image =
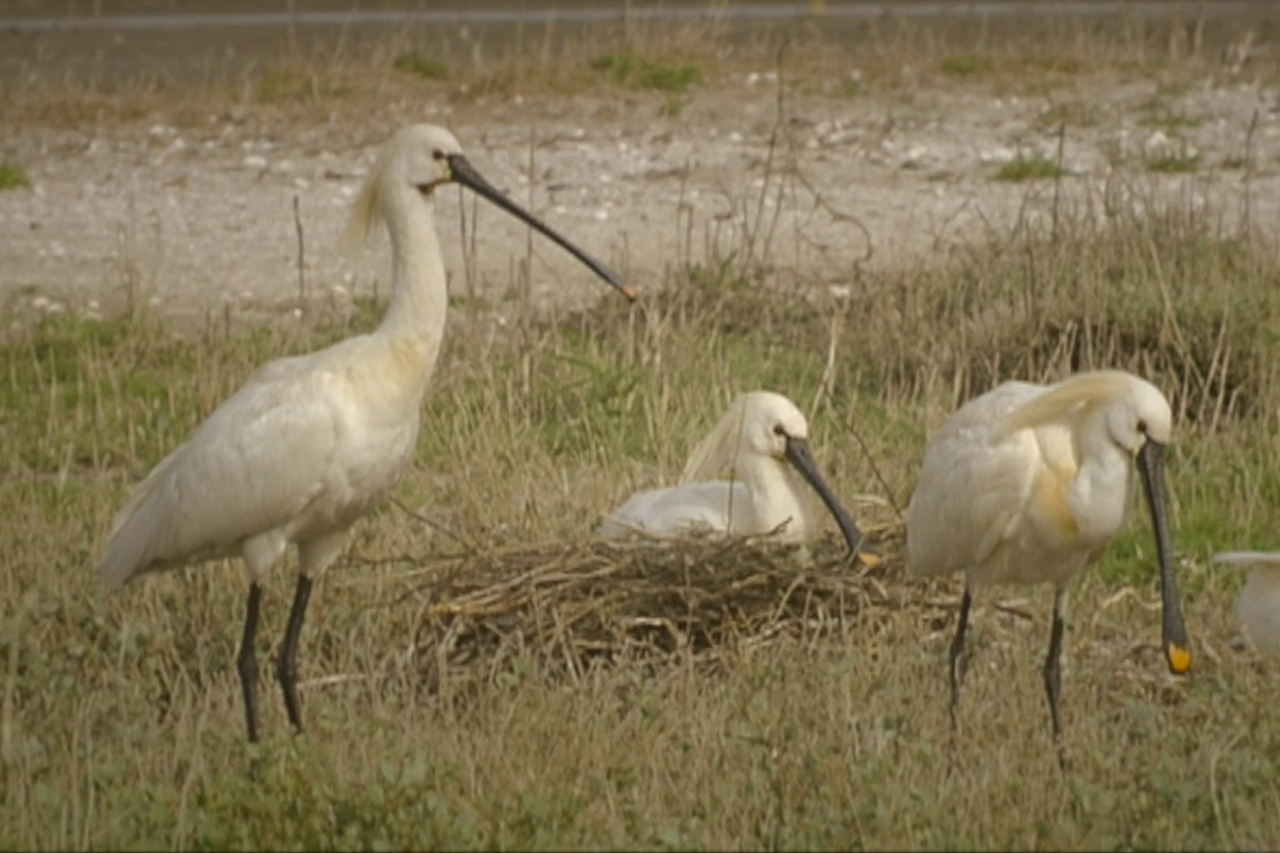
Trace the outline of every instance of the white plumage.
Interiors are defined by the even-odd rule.
[[[811,540],[819,529],[806,484],[816,490],[836,520],[853,551],[859,551],[861,535],[821,477],[808,448],[808,421],[791,400],[774,392],[758,391],[740,395],[713,429],[692,452],[677,486],[637,492],[611,513],[599,530],[606,535],[617,535],[633,527],[660,534],[673,534],[702,530],[741,535],[773,533],[787,541]],[[733,480],[707,480],[730,470]]]
[[[1232,565],[1250,570],[1237,602],[1236,615],[1240,628],[1250,642],[1259,648],[1274,653],[1280,653],[1280,552],[1243,551],[1218,553],[1214,557],[1214,562]]]
[[[341,553],[348,527],[387,495],[414,457],[422,403],[440,351],[447,312],[446,279],[433,219],[433,190],[443,183],[457,181],[509,210],[568,249],[630,298],[635,296],[613,274],[505,198],[473,169],[450,132],[431,125],[413,125],[398,132],[387,144],[355,204],[348,234],[361,241],[379,221],[387,226],[393,253],[390,307],[378,329],[306,355],[275,360],[262,367],[135,488],[115,518],[96,569],[103,584],[114,589],[141,575],[208,559],[239,554],[244,559],[251,585],[238,667],[244,691],[249,740],[258,738],[255,705],[256,663],[253,650],[262,580],[292,542],[298,546],[300,576],[277,668],[291,722],[301,730],[295,675],[296,644],[311,587]]]
[[[97,570],[104,585],[115,588],[138,575],[210,558],[242,554],[253,582],[261,582],[292,541],[310,549],[300,569],[313,579],[323,572],[342,546],[339,540],[330,552],[312,541],[343,530],[387,494],[414,453],[419,426],[419,409],[439,341],[399,346],[376,333],[344,341],[326,350],[271,362],[255,373],[202,424],[192,438],[165,458],[133,492],[117,517]]]
[[[1171,670],[1183,673],[1191,664],[1172,571],[1163,496],[1162,449],[1171,436],[1172,415],[1165,396],[1147,381],[1117,370],[1079,373],[1051,386],[1009,381],[959,408],[930,441],[907,515],[907,554],[909,571],[921,577],[965,572],[965,587],[950,661],[953,723],[959,695],[959,662],[973,588],[989,584],[1049,582],[1055,584],[1054,622],[1044,674],[1055,734],[1059,733],[1059,655],[1068,581],[1098,556],[1122,526],[1132,499],[1134,462],[1142,472],[1153,520],[1164,607],[1163,645]]]

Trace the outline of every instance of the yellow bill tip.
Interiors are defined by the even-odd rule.
[[[629,285],[622,285],[619,289],[628,300],[634,302],[637,298],[637,292]]]
[[[1187,672],[1191,665],[1191,654],[1188,650],[1178,645],[1170,643],[1166,651],[1168,660],[1171,670],[1176,674],[1183,674]]]
[[[857,555],[857,559],[864,567],[874,567],[880,565],[883,561],[879,556],[865,552],[860,551]]]

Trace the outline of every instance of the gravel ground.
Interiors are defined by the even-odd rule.
[[[487,177],[584,248],[623,271],[641,291],[657,287],[670,266],[744,248],[748,231],[776,273],[838,288],[859,280],[854,271],[890,269],[1013,224],[1019,216],[1045,216],[1053,204],[1055,180],[1012,182],[996,178],[1002,165],[1017,156],[1057,157],[1059,120],[1066,119],[1060,203],[1189,197],[1236,218],[1247,192],[1254,222],[1274,223],[1280,202],[1280,91],[1253,82],[1205,82],[1171,89],[1151,80],[1093,79],[1053,98],[998,97],[976,85],[928,85],[856,97],[789,95],[780,106],[775,76],[754,71],[698,87],[674,116],[662,94],[634,91],[468,103],[396,101],[360,123],[332,114],[325,121],[282,123],[236,108],[178,128],[158,118],[63,129],[28,121],[0,126],[0,158],[22,164],[32,185],[0,194],[0,292],[15,321],[41,311],[110,312],[132,292],[174,318],[199,318],[207,312],[291,312],[298,304],[296,197],[304,238],[307,298],[340,301],[384,287],[389,266],[385,238],[376,238],[364,252],[344,253],[340,239],[347,210],[382,141],[398,124],[425,120],[449,126]],[[531,294],[542,305],[573,305],[607,292],[566,254],[483,201],[476,205],[474,258],[462,251],[458,191],[440,193],[438,217],[454,292],[483,296],[499,307],[521,280],[532,247]],[[1198,158],[1195,172],[1154,173],[1146,161],[1164,156]]]

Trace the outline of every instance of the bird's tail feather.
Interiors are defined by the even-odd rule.
[[[149,548],[156,539],[159,516],[150,502],[182,448],[180,448],[163,461],[140,483],[134,488],[113,520],[111,531],[97,566],[99,581],[109,589],[119,588],[141,571]]]

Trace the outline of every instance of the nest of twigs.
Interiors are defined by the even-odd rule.
[[[431,560],[429,578],[415,590],[424,600],[413,646],[413,662],[427,691],[455,690],[459,681],[490,681],[519,659],[548,675],[579,679],[593,668],[640,661],[653,667],[679,662],[714,668],[749,649],[785,636],[809,639],[858,628],[901,608],[923,604],[942,620],[953,596],[933,589],[934,584],[906,580],[903,563],[901,525],[865,530],[877,557],[871,561],[851,556],[842,540],[831,537],[808,546],[783,544],[764,538],[597,539],[468,553]]]

